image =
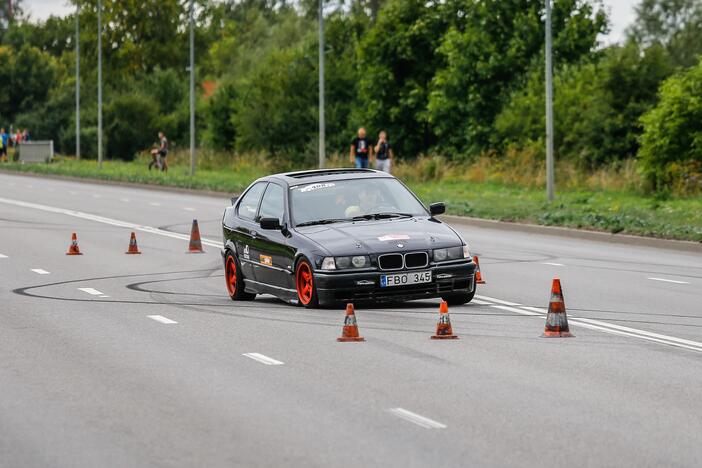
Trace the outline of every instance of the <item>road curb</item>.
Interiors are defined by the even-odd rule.
[[[451,223],[475,227],[515,231],[548,235],[567,238],[589,240],[612,243],[674,250],[684,252],[702,253],[702,242],[665,239],[624,234],[614,234],[606,232],[553,226],[549,226],[467,217],[451,215],[444,215],[439,218]]]
[[[667,249],[686,252],[702,253],[702,242],[665,239],[624,234],[614,234],[606,232],[589,230],[521,223],[451,215],[442,215],[441,218],[452,223],[476,227],[506,230],[550,235],[560,237],[639,246]],[[85,183],[101,183],[112,185],[170,192],[230,198],[239,195],[225,192],[132,182],[101,179],[85,178],[73,176],[14,171],[0,168],[0,173],[30,177],[40,177],[57,180],[64,180]]]

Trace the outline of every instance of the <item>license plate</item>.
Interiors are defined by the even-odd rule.
[[[400,273],[380,276],[380,287],[387,287],[408,285],[424,283],[428,283],[432,281],[432,271],[417,271],[419,272],[404,273]]]

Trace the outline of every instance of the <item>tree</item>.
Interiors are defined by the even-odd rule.
[[[655,189],[671,188],[688,191],[702,191],[702,98],[702,59],[696,66],[665,81],[660,90],[660,99],[658,105],[642,117],[641,121],[644,127],[639,154],[642,170]]]

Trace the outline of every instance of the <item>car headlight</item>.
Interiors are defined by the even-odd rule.
[[[336,266],[334,257],[324,257],[322,261],[321,269],[324,270],[335,270]]]
[[[337,257],[333,258],[335,264],[338,269],[358,268],[362,268],[370,266],[370,259],[366,256],[346,256],[342,257]]]
[[[436,249],[433,251],[434,261],[441,262],[441,261],[456,260],[466,258],[470,256],[467,246],[459,246],[455,247],[440,249]]]

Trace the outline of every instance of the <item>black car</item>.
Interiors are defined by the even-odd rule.
[[[387,173],[362,169],[333,169],[277,174],[258,179],[225,210],[223,218],[225,276],[228,293],[233,300],[252,300],[256,294],[269,293],[289,302],[311,307],[357,302],[400,301],[440,297],[452,304],[463,304],[472,300],[475,292],[475,267],[467,245],[453,229],[434,217],[446,211],[443,203],[434,203],[427,209],[405,185]]]

